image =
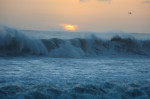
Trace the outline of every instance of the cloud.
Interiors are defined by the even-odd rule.
[[[97,0],[99,1],[106,2],[110,2],[112,0]]]
[[[97,0],[95,1],[106,2],[110,2],[112,0]],[[88,1],[90,0],[79,0],[81,2]]]
[[[150,0],[145,0],[143,1],[141,2],[143,3],[150,3]]]
[[[89,0],[78,0],[81,2],[87,1]]]

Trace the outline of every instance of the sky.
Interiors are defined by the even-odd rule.
[[[61,31],[65,30],[62,24],[67,24],[71,25],[76,26],[76,30],[74,31],[82,31],[97,32],[118,31],[128,32],[133,33],[133,32],[140,33],[150,33],[150,0],[0,0],[0,23],[6,25],[15,27],[20,29],[27,30],[44,30],[57,31]],[[130,15],[129,12],[133,12]]]

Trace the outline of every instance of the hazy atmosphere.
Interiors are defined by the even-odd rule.
[[[16,27],[20,29],[27,30],[41,30],[60,31],[64,30],[62,24],[66,24],[75,25],[76,27],[75,31],[90,31],[94,32],[113,31],[133,32],[142,33],[150,33],[150,0],[0,0],[0,23],[6,25]]]
[[[0,99],[150,99],[150,0],[0,0]]]

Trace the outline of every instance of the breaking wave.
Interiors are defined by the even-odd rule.
[[[115,36],[108,40],[101,39],[94,36],[90,38],[83,38],[63,39],[56,38],[46,39],[39,39],[32,37],[28,36],[24,34],[20,31],[13,28],[8,27],[4,26],[1,26],[0,29],[0,56],[21,56],[36,55],[41,56],[60,57],[74,57],[72,58],[89,57],[103,56],[112,55],[135,55],[150,56],[150,40],[138,40],[131,37],[125,38],[123,38],[119,36]]]

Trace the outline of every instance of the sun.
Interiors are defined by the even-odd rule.
[[[71,31],[75,31],[77,27],[77,25],[64,24],[61,24],[62,27],[63,25],[64,30]]]
[[[75,31],[75,27],[72,25],[67,25],[63,28],[65,28],[65,30]]]

